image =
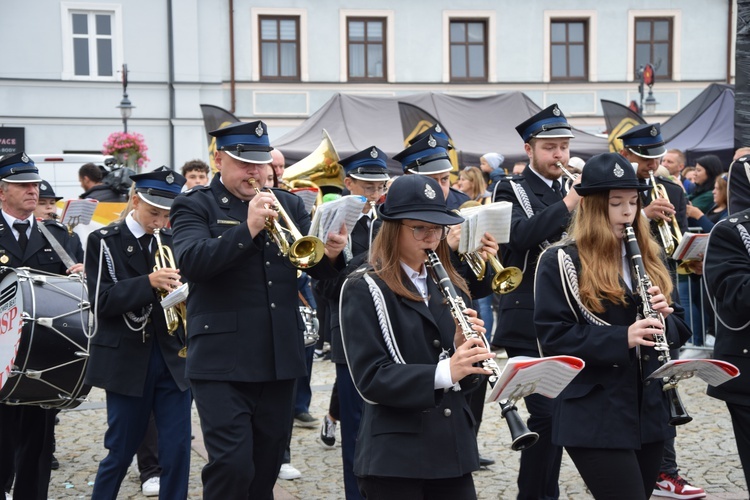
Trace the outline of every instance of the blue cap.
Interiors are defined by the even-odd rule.
[[[539,137],[550,138],[574,138],[570,125],[556,103],[539,112],[516,127],[514,127],[526,144],[530,139]]]
[[[636,155],[646,158],[659,158],[665,155],[666,151],[665,142],[661,136],[659,123],[644,124],[633,127],[617,138],[623,141],[623,146]]]
[[[460,223],[465,220],[453,211],[448,209],[441,187],[435,179],[429,177],[414,175],[406,175],[396,178],[389,189],[384,203],[378,206],[378,217],[385,221],[393,221],[407,219],[412,219],[439,225],[451,225]]]
[[[151,205],[161,209],[169,210],[176,196],[180,194],[183,185],[185,184],[186,180],[183,176],[165,166],[163,166],[151,172],[129,176],[135,184],[135,192],[138,193],[139,197]]]
[[[11,183],[32,183],[41,182],[42,180],[38,173],[38,169],[33,162],[24,152],[21,152],[0,157],[0,180]]]
[[[369,181],[386,181],[390,179],[387,172],[387,155],[381,150],[374,146],[368,148],[339,161],[347,176],[358,180]]]
[[[640,183],[636,175],[634,166],[624,157],[617,153],[603,153],[592,157],[586,162],[582,171],[580,184],[574,186],[578,194],[583,196],[615,189],[634,189],[642,192],[651,188],[647,185]]]
[[[404,172],[426,175],[448,172],[453,169],[448,153],[450,146],[447,140],[431,135],[427,135],[393,157],[394,160],[398,161],[402,164]]]
[[[42,180],[39,187],[39,199],[54,199],[56,202],[64,198],[58,197],[54,191],[50,183],[45,180]]]
[[[432,135],[433,137],[440,138],[444,140],[449,143],[450,138],[447,134],[445,130],[439,123],[436,124],[412,138],[412,139],[408,141],[409,146],[414,144],[425,137]],[[452,146],[448,145],[452,148]]]
[[[273,148],[270,145],[266,125],[261,121],[253,122],[239,122],[220,129],[209,132],[210,135],[216,138],[216,149],[223,151],[240,161],[257,164],[271,163],[272,159],[270,152]]]

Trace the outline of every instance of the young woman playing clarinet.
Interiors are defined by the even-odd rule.
[[[664,362],[662,348],[677,346],[689,338],[690,332],[681,316],[682,310],[670,300],[673,287],[657,243],[651,237],[647,220],[642,217],[638,192],[648,188],[638,182],[633,166],[621,154],[607,153],[592,157],[586,164],[575,188],[582,198],[565,239],[544,251],[538,263],[535,285],[535,324],[544,355],[572,355],[584,359],[586,366],[555,400],[552,442],[565,448],[595,499],[649,499],[658,475],[664,440],[675,434],[670,424],[670,405],[661,380],[646,378]]]
[[[365,401],[355,452],[354,469],[362,495],[368,499],[475,499],[476,495],[471,472],[480,468],[473,419],[464,394],[479,385],[482,376],[491,373],[476,364],[493,357],[480,338],[471,338],[471,331],[484,332],[483,323],[472,309],[463,309],[465,330],[458,327],[440,289],[425,263],[428,251],[432,250],[465,303],[470,300],[466,284],[451,265],[446,237],[449,225],[460,223],[463,219],[447,209],[440,185],[431,177],[408,174],[395,180],[378,212],[382,227],[373,243],[370,264],[354,272],[345,283],[341,293],[340,322],[346,357],[353,382]]]

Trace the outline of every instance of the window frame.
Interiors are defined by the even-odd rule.
[[[681,58],[675,55],[682,54],[682,13],[681,9],[651,9],[635,10],[628,10],[627,53],[627,64],[624,68],[626,79],[633,82],[638,81],[637,67],[635,67],[635,20],[639,18],[646,18],[669,17],[673,19],[672,26],[672,52],[671,57],[672,61],[671,68],[672,81],[680,81],[682,77],[681,74]]]
[[[643,66],[647,63],[653,64],[654,52],[654,44],[658,42],[654,40],[654,22],[668,22],[669,32],[667,43],[668,43],[669,64],[665,75],[654,75],[660,80],[673,81],[674,50],[675,20],[672,16],[655,16],[649,15],[647,16],[635,16],[633,23],[633,35],[632,33],[633,43],[632,47],[633,53],[633,66],[632,71],[637,77],[640,65],[636,59],[637,50],[638,44],[645,44],[645,42],[639,42],[636,35],[637,31],[637,26],[639,22],[650,22],[650,39],[648,43],[650,55],[649,60],[644,63]]]
[[[276,82],[298,82],[302,81],[301,75],[302,67],[302,57],[301,42],[302,31],[301,27],[302,21],[300,15],[288,14],[261,14],[257,16],[257,38],[259,69],[259,81]],[[277,24],[277,33],[280,33],[279,25],[281,20],[295,20],[296,64],[296,76],[268,76],[263,74],[263,45],[264,41],[262,33],[261,25],[264,20],[275,20]],[[280,74],[282,58],[280,49],[282,41],[279,37],[275,40],[277,47],[277,68]]]
[[[60,2],[61,16],[62,56],[63,68],[61,76],[62,80],[102,81],[106,82],[117,81],[121,80],[120,69],[124,61],[122,34],[122,6],[118,4],[105,4],[74,2]],[[112,75],[98,76],[98,69],[97,44],[92,42],[97,40],[97,33],[89,32],[87,36],[89,43],[89,75],[75,75],[75,58],[74,39],[79,37],[74,35],[72,24],[73,14],[86,14],[89,25],[95,25],[95,16],[105,14],[110,16],[111,21],[110,28]]]
[[[449,82],[454,83],[486,83],[490,81],[489,48],[489,40],[490,24],[488,19],[484,17],[451,17],[448,21],[447,40],[448,50],[447,54],[448,60],[448,72]],[[484,31],[484,38],[482,44],[483,48],[483,52],[484,77],[473,77],[469,76],[463,77],[455,77],[452,72],[452,49],[454,45],[463,45],[465,49],[466,72],[468,76],[469,53],[468,52],[470,46],[480,44],[468,42],[468,36],[466,42],[454,43],[450,38],[451,28],[454,23],[464,23],[466,27],[466,31],[468,34],[468,23],[481,23]]]
[[[590,82],[589,59],[589,51],[591,34],[590,31],[590,19],[583,17],[552,17],[548,25],[549,35],[549,50],[550,54],[549,67],[550,82]],[[583,55],[584,75],[580,77],[570,77],[570,54],[569,47],[572,45],[583,45],[584,51]],[[563,44],[566,48],[566,76],[562,77],[554,76],[552,72],[552,48]],[[582,44],[578,42],[570,42],[569,37],[569,25],[575,23],[582,23],[584,26],[584,40]],[[564,43],[552,41],[551,31],[553,24],[564,23],[566,27],[566,40]]]
[[[384,16],[347,16],[345,22],[346,71],[346,78],[348,82],[365,83],[384,83],[388,81],[388,18]],[[350,48],[351,44],[362,45],[365,47],[365,73],[367,73],[367,57],[368,52],[367,29],[367,22],[380,22],[382,26],[382,41],[378,42],[372,42],[373,45],[378,44],[382,46],[382,54],[383,58],[382,65],[382,76],[376,77],[367,76],[367,74],[363,77],[354,77],[351,75],[350,54]],[[350,22],[365,22],[365,42],[351,42],[349,34],[349,26]]]

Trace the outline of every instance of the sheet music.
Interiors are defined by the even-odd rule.
[[[571,356],[556,356],[537,358],[518,356],[508,360],[502,373],[486,400],[487,403],[505,400],[511,397],[515,399],[536,393],[549,398],[555,398],[585,366],[584,361],[579,358]]]
[[[685,232],[682,237],[681,242],[672,254],[673,259],[682,261],[687,260],[701,260],[701,255],[705,253],[708,240],[708,233],[697,233]]]
[[[99,201],[95,199],[79,199],[77,200],[66,200],[61,217],[61,222],[68,227],[73,227],[79,224],[85,225],[90,223]]]
[[[482,247],[481,240],[485,232],[491,234],[498,243],[509,243],[509,238],[512,208],[512,203],[503,201],[485,205],[481,205],[460,210],[460,214],[465,220],[461,225],[461,236],[458,249],[459,253],[467,253],[477,251]]]
[[[301,198],[305,206],[306,211],[310,214],[315,205],[319,191],[317,188],[311,187],[306,187],[304,188],[295,188],[290,191]]]
[[[182,285],[168,294],[161,302],[162,308],[167,309],[185,301],[187,299],[189,292],[188,283],[183,283]]]
[[[671,360],[653,372],[648,378],[676,377],[678,379],[685,379],[696,375],[709,385],[717,386],[739,375],[739,369],[734,365],[724,361],[712,359],[678,359]]]
[[[309,235],[318,236],[325,244],[329,232],[339,232],[343,224],[346,224],[347,232],[350,233],[357,222],[367,201],[364,196],[352,195],[347,195],[333,201],[322,204],[317,209],[313,217],[309,232]]]

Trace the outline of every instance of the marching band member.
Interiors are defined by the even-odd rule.
[[[267,129],[263,121],[237,123],[209,133],[216,138],[217,148],[214,158],[217,172],[208,186],[197,187],[175,201],[171,215],[176,255],[182,274],[191,282],[188,303],[188,348],[187,371],[200,419],[209,460],[202,473],[204,499],[271,498],[291,429],[294,380],[306,374],[303,336],[304,324],[297,305],[297,271],[279,249],[266,228],[267,222],[280,216],[276,208],[281,207],[301,234],[308,234],[310,218],[300,197],[282,190],[255,191],[263,186],[267,167],[271,160]],[[323,260],[304,271],[315,279],[334,278],[343,264],[338,258],[346,242],[346,231],[343,227],[340,232],[328,234]]]
[[[650,498],[658,474],[665,440],[676,435],[669,423],[668,397],[659,381],[644,378],[660,366],[659,352],[654,349],[653,334],[663,330],[670,344],[677,346],[689,338],[690,330],[668,300],[673,288],[667,267],[660,258],[660,250],[640,212],[638,192],[648,188],[639,183],[629,161],[615,152],[593,156],[586,164],[575,191],[583,196],[570,227],[569,237],[546,249],[539,258],[535,282],[536,305],[533,318],[544,355],[573,355],[583,359],[587,366],[554,401],[552,442],[565,448],[595,498],[632,500]],[[647,275],[654,285],[648,289],[653,309],[664,317],[664,324],[656,318],[638,319],[641,307],[629,256],[625,252],[623,234],[626,223],[633,226]],[[595,424],[590,418],[597,415]]]
[[[515,291],[500,296],[498,313],[499,319],[492,342],[496,347],[504,347],[509,357],[520,356],[539,357],[533,318],[535,304],[533,290],[533,280],[537,259],[543,247],[558,240],[568,225],[572,212],[578,205],[580,198],[575,189],[565,192],[565,178],[557,162],[567,165],[569,158],[569,143],[573,135],[569,124],[557,105],[553,104],[517,126],[516,130],[524,141],[524,148],[530,160],[521,178],[513,177],[497,184],[493,200],[513,203],[510,238],[503,250],[503,262],[505,266],[514,266],[521,269],[526,277]],[[554,499],[559,497],[558,481],[563,449],[552,444],[550,440],[552,425],[552,400],[536,393],[524,398],[530,417],[527,427],[540,435],[535,445],[522,451],[518,478],[519,500]]]
[[[80,271],[80,264],[68,269],[39,229],[34,213],[39,197],[39,185],[42,181],[34,164],[24,152],[0,157],[0,201],[2,205],[0,221],[0,265],[12,267],[29,267],[36,271],[64,275]],[[0,404],[0,486],[9,493],[15,472],[14,497],[21,499],[46,499],[51,471],[54,435],[54,418],[57,411],[29,405],[10,405]],[[45,226],[71,256],[77,257],[74,242],[63,225],[51,224]]]
[[[719,386],[708,386],[707,395],[724,400],[731,416],[736,444],[747,484],[750,488],[750,385],[747,378],[750,373],[750,358],[747,347],[750,330],[750,313],[748,293],[750,287],[750,200],[742,195],[748,192],[748,179],[743,167],[750,158],[743,157],[734,162],[730,170],[730,188],[735,210],[745,206],[744,211],[730,212],[729,218],[717,223],[710,233],[703,265],[704,279],[710,302],[714,309],[718,320],[713,358],[733,363],[741,371],[739,376]]]
[[[465,301],[469,301],[466,283],[450,264],[449,249],[445,240],[448,225],[460,223],[462,219],[447,208],[439,184],[429,177],[412,175],[396,178],[378,214],[383,224],[373,244],[369,266],[354,273],[342,287],[341,329],[347,361],[355,386],[366,402],[356,445],[354,468],[362,495],[369,499],[474,499],[476,495],[471,472],[479,468],[477,447],[472,417],[463,391],[478,386],[479,378],[489,372],[473,364],[494,357],[479,338],[465,340],[436,284],[428,275],[425,264],[425,249],[435,250]],[[477,332],[483,333],[484,329],[474,310],[467,309],[468,321]]]
[[[169,292],[181,285],[179,270],[163,264],[156,270],[154,256],[158,249],[153,233],[158,228],[162,245],[172,247],[171,235],[167,229],[169,210],[186,180],[178,173],[168,169],[130,176],[136,185],[132,200],[133,210],[123,219],[91,233],[87,243],[86,269],[90,300],[96,320],[96,333],[91,340],[90,356],[85,381],[106,391],[108,429],[104,437],[104,445],[109,451],[98,467],[92,498],[114,500],[134,455],[145,435],[150,416],[153,411],[158,434],[158,458],[160,466],[160,498],[187,498],[191,440],[190,393],[185,375],[185,359],[178,354],[183,346],[184,332],[180,321],[173,335],[169,334],[164,310],[160,303],[160,291]]]

